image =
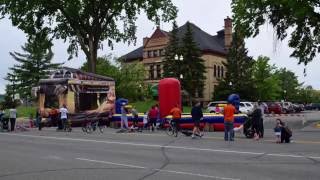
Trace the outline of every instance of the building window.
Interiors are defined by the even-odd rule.
[[[153,51],[148,51],[148,57],[151,58],[153,57]]]
[[[143,58],[148,58],[148,52],[146,51],[144,51],[143,56]]]
[[[154,79],[154,66],[152,65],[150,65],[149,70],[149,79],[152,80]]]
[[[220,66],[218,66],[217,73],[218,79],[220,76]]]
[[[164,53],[164,49],[160,49],[159,52],[160,56],[164,56],[165,54]]]
[[[221,76],[224,77],[224,68],[225,67],[221,66]]]
[[[154,57],[158,57],[159,55],[159,54],[158,50],[154,50],[153,53]]]
[[[156,66],[157,78],[160,79],[161,79],[161,66],[159,65]]]
[[[215,78],[217,74],[216,73],[217,68],[215,64],[214,67],[214,76]]]

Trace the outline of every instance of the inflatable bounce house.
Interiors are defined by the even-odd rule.
[[[59,109],[62,105],[66,105],[69,112],[69,118],[72,122],[72,126],[81,126],[81,123],[85,120],[105,119],[115,113],[115,81],[111,78],[91,73],[86,72],[76,69],[64,67],[55,71],[46,79],[40,79],[39,86],[32,89],[34,95],[38,100],[38,107],[41,111],[42,117],[51,119],[50,125],[55,126],[59,117]]]
[[[165,122],[172,117],[168,114],[172,108],[177,105],[181,108],[182,107],[181,100],[181,86],[179,80],[172,78],[167,78],[160,80],[158,87],[159,97],[159,102],[160,116],[161,120],[165,123]],[[209,113],[204,113],[204,117],[202,122],[200,123],[201,128],[205,128],[209,131],[224,131],[224,118],[223,114]],[[183,114],[181,120],[180,124],[181,128],[188,129],[193,129],[193,124],[191,114]],[[236,94],[232,94],[228,97],[228,101],[230,102],[239,110],[240,97]],[[248,115],[242,114],[235,114],[235,127],[237,127],[244,123]],[[113,121],[120,122],[120,114],[115,114],[113,117]],[[139,124],[142,125],[143,118],[144,114],[139,114]],[[128,114],[129,127],[130,126],[131,114]]]

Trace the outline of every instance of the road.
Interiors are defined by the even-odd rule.
[[[45,128],[40,132],[35,129],[24,132],[0,133],[0,180],[16,180],[21,179],[32,180],[43,179],[47,180],[56,179],[113,179],[126,180],[179,179],[183,180],[204,179],[232,180],[239,179],[257,180],[276,179],[311,179],[319,180],[320,174],[320,131],[306,131],[294,130],[293,144],[276,144],[273,135],[272,129],[265,129],[265,139],[257,141],[244,138],[242,134],[237,134],[234,142],[224,142],[222,132],[207,132],[204,138],[192,139],[183,135],[177,138],[168,136],[162,131],[152,133],[148,131],[141,133],[116,133],[116,129],[106,129],[103,134],[96,132],[92,134],[84,134],[79,128],[75,128],[72,133],[57,132],[52,128]]]

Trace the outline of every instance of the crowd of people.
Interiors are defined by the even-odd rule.
[[[125,105],[127,104],[122,104],[121,109],[121,131],[141,131],[144,129],[150,130],[152,132],[166,122],[161,122],[160,113],[158,104],[153,105],[145,114],[143,120],[143,126],[139,126],[139,114],[136,108]],[[235,128],[234,125],[235,115],[237,111],[234,105],[229,101],[225,107],[224,107],[222,112],[220,111],[217,113],[222,113],[224,117],[224,141],[234,141],[235,130],[237,131],[241,128]],[[258,140],[264,136],[263,118],[264,107],[260,104],[256,104],[250,117],[254,139]],[[55,112],[49,113],[49,119],[57,121],[57,130],[66,130],[67,128],[71,128],[68,119],[68,110],[65,104],[58,110],[54,108]],[[191,113],[192,120],[194,125],[191,136],[193,139],[197,136],[202,137],[203,135],[200,130],[200,125],[203,118],[203,114],[201,104],[200,102],[196,102],[192,108]],[[289,143],[292,132],[284,122],[277,118],[274,130],[277,143]],[[10,131],[14,131],[17,115],[17,110],[14,108],[8,110],[9,117],[5,117],[5,111],[0,111],[1,124],[2,129],[6,128]],[[182,113],[182,111],[177,103],[170,111],[172,118],[171,124],[175,127],[177,131],[180,131],[180,124]],[[36,123],[39,130],[42,130],[42,114],[39,108],[36,112]],[[129,128],[128,118],[128,114],[132,115],[132,124]]]

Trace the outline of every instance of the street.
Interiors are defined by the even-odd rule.
[[[224,179],[228,180],[241,179],[315,179],[319,179],[320,175],[320,139],[320,131],[308,131],[294,130],[293,143],[287,144],[276,144],[272,129],[265,129],[265,139],[257,141],[244,138],[243,134],[237,132],[235,142],[224,142],[222,132],[206,132],[203,138],[193,139],[180,134],[178,138],[168,136],[162,131],[153,132],[146,131],[142,133],[116,133],[117,129],[105,129],[105,133],[94,132],[90,134],[83,133],[80,128],[74,128],[71,133],[63,132],[56,132],[54,128],[44,128],[41,132],[34,129],[25,132],[5,133],[0,133],[0,179],[10,180],[15,179],[25,179],[29,180],[42,179],[117,179],[121,180],[164,179]]]

